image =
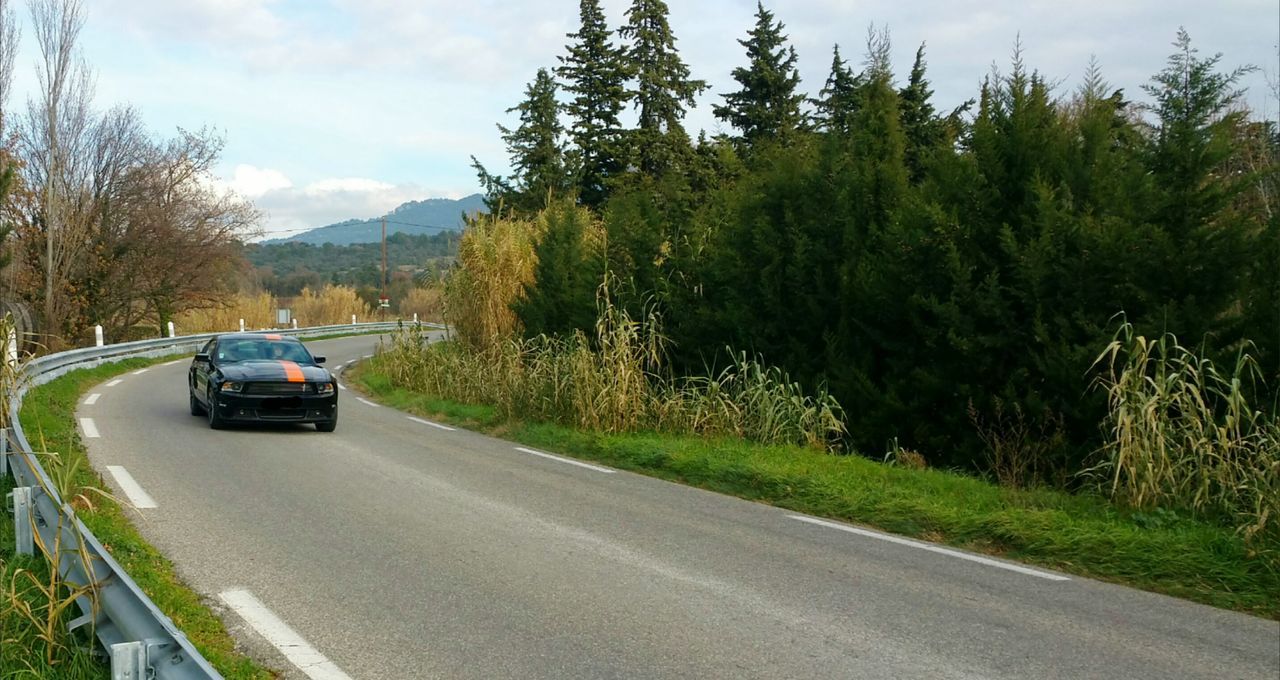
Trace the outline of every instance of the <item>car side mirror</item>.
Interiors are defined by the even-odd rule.
[[[326,357],[322,356],[313,356],[313,361],[314,359],[315,364],[320,365],[325,363]]]
[[[210,357],[208,353],[202,353],[197,353],[194,358],[194,361],[198,363],[207,363],[210,361]]]

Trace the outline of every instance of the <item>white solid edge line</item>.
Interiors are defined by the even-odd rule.
[[[343,384],[339,383],[338,382],[338,386],[340,390],[347,390],[347,389]]]
[[[185,359],[179,359],[159,364],[162,366],[171,366],[182,362]]]
[[[106,387],[113,387],[123,382],[121,379],[115,379],[107,383],[106,382]]]
[[[370,354],[363,355],[362,359],[369,359],[373,357],[373,355],[371,354]]]
[[[309,678],[313,680],[352,680],[349,676],[316,649],[312,647],[295,631],[273,613],[250,592],[243,590],[230,590],[222,593],[218,596],[242,618]]]
[[[429,426],[446,431],[456,431],[455,428],[436,423],[417,417],[409,416],[408,419],[414,422]]]
[[[796,515],[788,515],[793,519],[862,536],[881,540],[949,556],[1052,581],[1070,581],[1069,577],[1042,571],[938,546],[924,542],[874,531],[867,530],[814,518]]]
[[[568,464],[604,473],[611,474],[617,472],[611,469],[582,462],[550,454],[522,447],[515,447],[515,450],[525,453]]]
[[[93,419],[86,417],[79,418],[79,420],[83,433],[86,438],[100,438],[100,434]]]
[[[140,375],[147,372],[150,368],[142,368],[131,373],[131,375]]]
[[[154,500],[141,486],[124,467],[108,465],[106,467],[128,498],[133,507],[140,509],[149,509],[158,507]]]
[[[363,398],[357,397],[357,401],[358,401],[370,407],[379,408],[379,404],[370,401]]]
[[[96,403],[101,396],[101,393],[92,393],[84,400],[83,405],[92,405]]]

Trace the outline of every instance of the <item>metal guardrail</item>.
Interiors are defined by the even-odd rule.
[[[0,475],[9,467],[17,482],[13,502],[18,522],[33,524],[38,536],[30,537],[46,546],[60,545],[52,564],[72,587],[95,584],[96,598],[82,597],[77,600],[82,616],[69,623],[72,630],[89,624],[111,657],[113,678],[172,680],[201,680],[222,678],[167,616],[163,614],[59,496],[56,487],[34,454],[23,432],[18,416],[25,392],[74,370],[137,357],[157,357],[183,352],[195,352],[205,341],[222,333],[211,333],[71,350],[38,358],[25,365],[23,378],[11,398],[9,418],[13,430],[0,433]],[[280,330],[285,334],[300,337],[313,337],[339,333],[395,330],[402,322],[383,322]],[[425,327],[440,327],[434,324],[420,324]]]

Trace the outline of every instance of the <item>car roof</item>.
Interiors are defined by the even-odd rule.
[[[265,333],[232,333],[217,336],[216,339],[220,341],[233,340],[264,340],[301,342],[297,337],[279,334]]]

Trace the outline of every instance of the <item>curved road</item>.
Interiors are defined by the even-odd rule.
[[[623,472],[573,464],[475,433],[445,430],[341,393],[338,431],[321,435],[308,425],[211,431],[204,420],[188,415],[184,360],[97,386],[79,410],[92,461],[121,493],[143,491],[153,502],[137,522],[143,534],[176,564],[180,575],[214,605],[249,652],[294,678],[1111,678],[1280,678],[1280,624],[1125,588],[1016,565],[802,518],[783,510]],[[334,367],[374,352],[377,340],[368,336],[310,343]],[[125,490],[114,476],[125,471],[139,488]]]

